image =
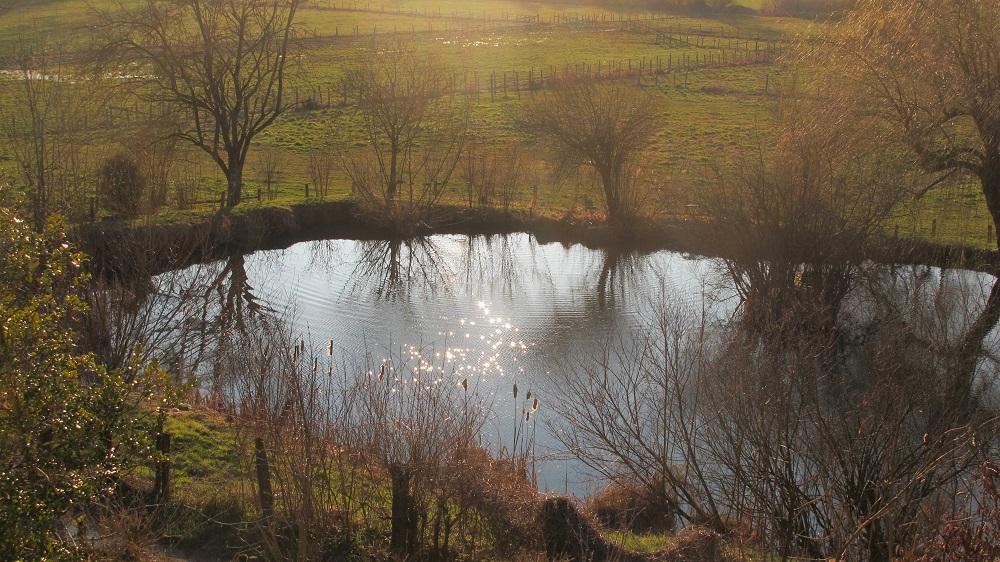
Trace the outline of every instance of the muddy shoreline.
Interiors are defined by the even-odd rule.
[[[410,226],[402,232],[363,212],[351,201],[301,203],[287,207],[270,207],[218,214],[198,220],[166,224],[146,225],[110,220],[77,226],[72,234],[82,250],[89,253],[94,273],[116,276],[150,275],[230,256],[264,250],[285,248],[299,242],[322,239],[405,239],[436,234],[486,235],[528,233],[542,243],[580,244],[592,249],[643,252],[669,250],[699,256],[726,257],[726,244],[708,223],[699,220],[667,219],[644,221],[617,228],[600,223],[543,217],[520,211],[510,212],[494,209],[473,209],[455,206],[437,206],[424,223]],[[896,240],[887,238],[870,247],[865,258],[886,263],[928,265],[963,268],[992,273],[1000,271],[1000,256],[997,252],[914,240]]]

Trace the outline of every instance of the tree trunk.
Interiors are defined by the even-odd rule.
[[[170,474],[171,462],[169,457],[171,446],[171,434],[164,432],[160,432],[156,438],[156,450],[163,457],[157,461],[156,465],[154,485],[154,494],[157,502],[162,504],[170,501]]]
[[[243,166],[243,162],[231,157],[227,174],[227,185],[226,208],[231,209],[240,203],[242,196],[243,180],[242,182]]]
[[[945,396],[946,403],[939,405],[940,411],[932,419],[940,420],[953,418],[944,416],[945,412],[956,410],[958,415],[966,416],[973,398],[973,389],[978,363],[984,356],[983,341],[1000,321],[1000,279],[993,282],[991,291],[984,308],[968,329],[957,349],[957,363],[951,375],[953,379],[948,383],[948,391]]]
[[[619,224],[623,219],[622,215],[620,187],[617,183],[619,174],[616,175],[614,171],[609,167],[600,172],[601,176],[607,209],[607,219],[610,224]]]
[[[44,144],[40,148],[36,149],[36,166],[34,191],[31,196],[33,220],[35,230],[39,232],[43,231],[46,223],[48,214],[47,209],[47,173],[45,167],[45,159]]]
[[[262,438],[255,438],[255,465],[261,511],[264,519],[269,520],[273,517],[274,511],[274,504],[273,493],[270,480],[268,459],[266,450]]]
[[[416,506],[410,490],[410,472],[405,466],[393,465],[390,469],[392,491],[391,508],[391,548],[394,553],[401,555],[409,555],[415,553],[417,538],[417,526],[418,520]]]
[[[981,188],[986,200],[987,206],[994,225],[994,231],[998,233],[996,242],[1000,250],[1000,156],[996,156],[985,163],[983,169],[980,174]]]
[[[390,145],[390,160],[388,184],[386,187],[385,197],[385,201],[387,208],[392,208],[395,200],[399,179],[399,174],[397,169],[398,165],[398,160],[399,150],[397,141],[393,140]]]

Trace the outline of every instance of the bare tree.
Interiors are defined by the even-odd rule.
[[[840,300],[851,287],[851,279],[861,261],[867,258],[872,247],[882,241],[881,235],[894,210],[916,184],[919,174],[896,169],[894,149],[884,145],[863,126],[837,123],[842,113],[819,102],[798,99],[794,92],[781,104],[778,124],[779,140],[775,149],[760,148],[754,156],[743,161],[736,170],[721,172],[702,193],[701,201],[728,260],[725,265],[744,305],[744,317],[760,323],[765,321],[756,314],[784,316],[784,312],[804,300],[810,313],[819,311],[818,301],[827,302],[827,313],[834,313]]]
[[[1000,60],[996,55],[1000,47],[1000,3],[996,0],[865,0],[816,47],[810,57],[826,77],[818,82],[819,93],[830,100],[829,92],[836,92],[854,106],[851,118],[866,121],[874,133],[881,130],[887,137],[907,145],[923,169],[935,176],[932,186],[948,178],[965,176],[978,179],[994,224],[1000,225]]]
[[[360,154],[347,154],[342,158],[344,168],[351,180],[354,194],[365,204],[376,209],[389,220],[402,224],[409,223],[439,199],[449,184],[464,148],[468,117],[468,103],[451,96],[446,96],[446,68],[432,56],[419,55],[401,46],[396,49],[385,49],[376,54],[370,63],[350,73],[349,80],[359,92],[364,131],[369,147]]]
[[[4,103],[0,103],[0,128],[17,166],[21,182],[27,193],[27,200],[32,222],[36,230],[41,230],[51,213],[87,207],[76,190],[85,183],[81,176],[79,155],[81,135],[84,131],[86,122],[85,111],[95,87],[81,87],[76,78],[55,62],[55,54],[38,44],[29,44],[13,57],[16,65],[15,79],[4,85],[7,95]]]
[[[646,148],[656,129],[656,113],[657,103],[639,89],[621,82],[601,83],[589,81],[566,81],[536,96],[526,103],[519,121],[522,128],[528,133],[537,135],[553,144],[566,164],[588,166],[596,172],[602,185],[608,220],[619,224],[637,210],[629,204],[635,184],[637,159]]]
[[[102,13],[102,19],[113,39],[111,47],[123,65],[141,64],[138,93],[152,102],[173,105],[181,116],[175,135],[206,152],[221,169],[227,179],[226,206],[230,208],[238,204],[242,196],[244,166],[253,140],[286,111],[285,88],[296,13],[301,0],[267,0],[260,2],[237,0],[146,0],[135,10],[121,5],[116,13]]]

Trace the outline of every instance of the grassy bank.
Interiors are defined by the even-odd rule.
[[[168,412],[164,430],[172,436],[172,452],[165,458],[170,461],[172,489],[171,500],[150,512],[142,532],[132,529],[117,529],[133,541],[126,548],[140,556],[158,552],[168,552],[183,559],[210,560],[231,558],[255,543],[255,524],[260,515],[251,483],[254,469],[252,451],[246,450],[237,425],[226,415],[203,407],[185,408]],[[685,551],[691,541],[686,532],[679,535],[668,533],[639,533],[622,529],[602,531],[607,541],[636,559],[667,560],[688,560],[693,551]],[[354,539],[337,535],[348,530],[333,525],[326,529],[329,537],[321,540],[338,545],[338,559],[369,559],[387,554],[388,526],[356,530]],[[731,543],[722,547],[727,559],[749,561],[770,559],[752,550]],[[152,488],[152,469],[139,471],[132,482],[136,489],[148,491]],[[370,485],[387,489],[389,484],[377,469],[369,472]],[[541,552],[532,553],[529,548],[514,559],[525,561],[546,559]],[[374,508],[388,513],[391,507],[387,496]]]

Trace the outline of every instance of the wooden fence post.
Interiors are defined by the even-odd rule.
[[[258,488],[258,493],[262,515],[265,520],[272,520],[274,513],[274,498],[270,480],[268,459],[266,450],[262,439],[258,436],[255,440],[254,449],[255,469]]]
[[[163,504],[169,502],[170,498],[170,474],[171,462],[169,456],[171,448],[171,434],[167,432],[161,432],[157,434],[155,445],[157,453],[161,456],[156,463],[154,479],[154,496],[157,503]]]

